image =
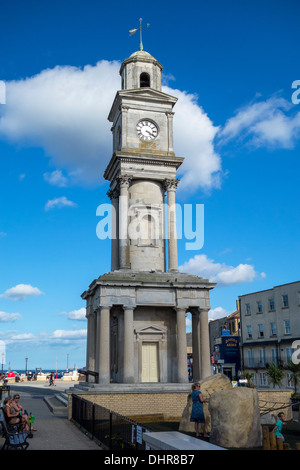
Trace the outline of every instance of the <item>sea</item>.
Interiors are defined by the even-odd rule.
[[[28,369],[27,372],[32,372],[33,374],[37,372],[37,373],[41,372],[44,374],[49,374],[52,372],[56,373],[61,374],[74,371],[70,367],[67,371],[67,369],[56,369],[56,367],[52,369],[42,369],[38,368],[37,370],[33,369]],[[11,371],[12,371],[21,375],[21,374],[25,374],[25,369],[11,369]],[[8,370],[3,369],[3,373],[7,374],[10,371]]]

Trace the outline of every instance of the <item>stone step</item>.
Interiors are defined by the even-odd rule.
[[[44,401],[47,405],[50,410],[54,415],[63,416],[68,416],[68,408],[56,395],[54,396],[46,396],[44,397]]]

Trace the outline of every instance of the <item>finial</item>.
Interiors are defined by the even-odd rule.
[[[142,51],[143,51],[142,36],[142,29],[151,25],[149,24],[144,25],[146,26],[142,26],[142,18],[139,19],[140,25],[140,27],[135,29],[129,30],[130,36],[134,34],[139,30],[140,30],[140,39],[139,50]]]

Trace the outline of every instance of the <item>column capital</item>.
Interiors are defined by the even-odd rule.
[[[122,307],[124,311],[127,310],[134,310],[136,307],[136,305],[130,306],[132,305],[123,305]]]
[[[128,175],[119,175],[117,178],[118,182],[121,188],[122,187],[126,187],[128,188],[131,182],[132,178],[132,176]]]
[[[178,179],[173,178],[171,179],[166,179],[163,181],[164,189],[167,191],[176,191],[178,185],[180,180]]]

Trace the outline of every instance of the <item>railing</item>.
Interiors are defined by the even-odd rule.
[[[85,375],[86,379],[85,379],[87,383],[88,381],[89,376],[95,377],[95,381],[97,381],[98,377],[98,373],[93,371],[83,369],[79,369],[78,372],[83,375]]]
[[[100,443],[101,447],[107,450],[145,450],[145,444],[141,437],[143,432],[152,431],[149,427],[146,428],[130,419],[94,403],[72,394],[72,420],[76,423],[93,438]]]

